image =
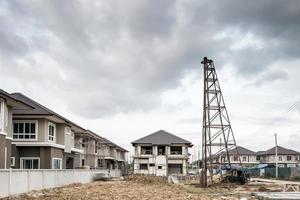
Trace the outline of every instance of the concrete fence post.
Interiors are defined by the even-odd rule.
[[[43,169],[42,174],[42,189],[45,189],[45,171]]]
[[[30,170],[27,170],[27,192],[31,191],[30,190],[30,179],[29,181],[30,177]]]
[[[57,177],[57,170],[55,170],[55,183],[56,187],[58,187],[57,182],[58,184]]]
[[[12,170],[10,167],[9,173],[9,177],[8,190],[8,194],[11,195],[11,189],[12,175]]]

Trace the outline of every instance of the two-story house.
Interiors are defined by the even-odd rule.
[[[11,167],[25,169],[57,169],[74,168],[74,158],[76,153],[81,153],[80,149],[75,148],[74,143],[74,134],[77,132],[84,132],[85,130],[67,119],[20,93],[12,93],[10,96],[31,106],[34,109],[26,110],[13,110],[12,158],[14,161]]]
[[[279,146],[277,146],[278,164],[279,167],[296,167],[300,166],[300,152],[299,152],[289,149]],[[276,146],[265,151],[261,151],[257,152],[257,161],[260,163],[268,164],[272,164],[275,165],[276,163]]]
[[[163,130],[161,130],[146,136],[131,143],[135,149],[133,158],[134,166],[134,174],[146,174],[160,176],[166,176],[172,174],[181,174],[186,175],[187,173],[188,161],[189,157],[188,148],[192,147],[192,143],[179,137],[167,132]]]
[[[232,164],[240,164],[240,163],[244,166],[253,166],[257,164],[258,164],[256,157],[256,153],[255,152],[243,147],[239,146],[238,147],[228,151],[228,153],[231,165]],[[228,160],[227,155],[227,154],[223,152],[217,157],[218,163],[228,163],[227,160]]]
[[[29,105],[10,96],[10,94],[0,89],[0,169],[6,169],[11,167],[11,162],[14,163],[11,160],[11,145],[13,137],[12,126],[12,120],[13,110],[23,109],[22,110],[28,109],[32,109],[33,108]]]

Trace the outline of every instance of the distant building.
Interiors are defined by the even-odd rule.
[[[300,152],[299,152],[289,149],[284,148],[280,146],[277,146],[278,161],[279,167],[295,167],[299,166],[300,160]],[[275,147],[265,151],[261,151],[257,152],[257,161],[260,163],[273,164],[275,165],[276,164]]]
[[[229,151],[230,163],[233,164],[239,164],[241,160],[242,165],[247,167],[252,166],[254,166],[258,164],[267,164],[274,165],[276,164],[275,147],[272,148],[265,151],[261,151],[255,152],[246,148],[239,146],[238,147]],[[298,152],[294,150],[283,148],[285,147],[278,146],[278,161],[279,167],[296,167],[300,166],[300,152]],[[212,160],[214,164],[219,165],[223,163],[228,163],[228,161],[227,156],[225,152],[223,152],[219,154],[214,156]]]
[[[248,166],[255,165],[258,163],[256,158],[256,154],[255,152],[243,147],[239,146],[238,147],[229,151],[229,156],[231,165],[232,164],[239,164],[241,160],[241,162],[244,166]],[[228,163],[228,159],[226,154],[223,152],[217,157],[218,161],[218,163]]]
[[[150,174],[158,176],[166,176],[172,174],[181,174],[186,175],[187,173],[189,155],[188,150],[189,147],[192,147],[192,143],[174,135],[163,130],[161,130],[156,132],[135,141],[131,143],[135,147],[134,158],[133,156],[134,166],[134,174]]]

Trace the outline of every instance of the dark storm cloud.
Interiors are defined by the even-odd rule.
[[[298,1],[226,1],[211,3],[211,1],[150,1],[142,0],[125,2],[120,0],[104,1],[53,1],[6,1],[4,8],[0,12],[0,23],[7,25],[0,32],[0,50],[13,60],[21,60],[32,67],[41,69],[55,66],[58,74],[48,73],[42,77],[44,81],[36,79],[28,80],[27,76],[22,76],[19,68],[13,68],[12,74],[18,74],[18,80],[54,87],[57,92],[58,98],[65,99],[70,111],[89,117],[99,117],[118,113],[150,110],[160,104],[160,94],[167,89],[175,88],[187,72],[196,70],[201,73],[200,60],[206,55],[216,60],[219,67],[228,64],[232,64],[238,73],[245,77],[258,75],[265,77],[264,81],[256,80],[260,85],[267,81],[287,78],[286,76],[274,73],[268,66],[277,59],[298,58],[300,42],[298,38],[300,24],[300,9]],[[252,39],[258,39],[263,45],[258,48],[254,45],[242,44],[235,48],[231,47],[245,37],[250,32]],[[1,60],[1,67],[12,65],[9,61]],[[46,62],[36,62],[37,57]],[[224,36],[218,38],[220,34]]]

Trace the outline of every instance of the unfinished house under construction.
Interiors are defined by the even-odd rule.
[[[135,148],[133,160],[134,164],[134,174],[143,174],[161,176],[165,176],[173,174],[180,174],[185,175],[187,174],[188,160],[189,159],[188,148],[192,147],[192,143],[163,130],[161,130],[156,132],[135,141],[131,143]]]

